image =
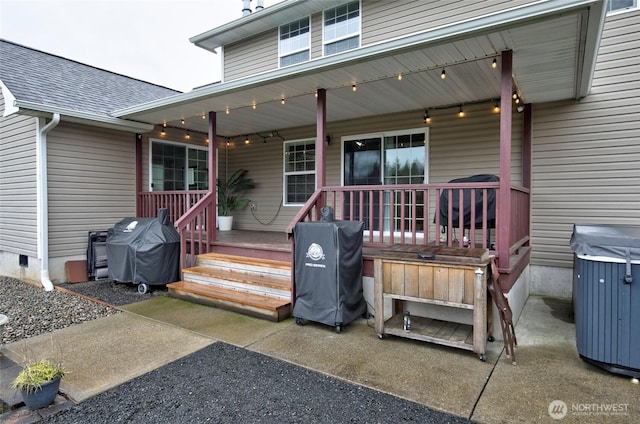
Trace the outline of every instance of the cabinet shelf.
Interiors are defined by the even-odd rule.
[[[414,316],[411,317],[411,328],[409,332],[404,331],[404,319],[402,314],[396,314],[384,323],[383,333],[378,336],[382,338],[385,335],[390,335],[408,338],[421,341],[425,341],[472,351],[474,350],[473,337],[473,326],[471,325]]]

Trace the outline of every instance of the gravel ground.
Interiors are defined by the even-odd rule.
[[[137,424],[156,423],[188,424],[209,422],[222,423],[464,423],[472,422],[464,418],[432,410],[425,406],[377,391],[340,380],[293,364],[221,342],[217,342],[203,349],[100,394],[67,410],[46,418],[43,423],[133,423]]]
[[[43,288],[12,278],[0,276],[0,312],[8,317],[8,321],[4,328],[1,343],[9,343],[67,327],[76,324],[114,314],[119,312],[118,310],[86,299],[56,290],[46,292]]]

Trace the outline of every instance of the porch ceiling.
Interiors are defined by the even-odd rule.
[[[327,92],[327,121],[335,121],[412,110],[422,111],[426,108],[442,107],[500,98],[500,51],[513,50],[513,79],[516,88],[526,103],[536,103],[583,97],[588,94],[605,13],[602,2],[563,1],[546,3],[546,8],[523,8],[475,22],[440,29],[308,62],[304,64],[238,80],[215,84],[155,102],[117,112],[114,116],[154,124],[166,123],[181,128],[180,120],[185,119],[185,129],[207,132],[207,121],[200,118],[209,111],[217,111],[217,130],[219,135],[230,137],[316,124],[316,101],[314,93],[317,88],[325,88]],[[492,58],[497,58],[498,69],[491,68]],[[444,67],[448,78],[441,80],[440,74]],[[399,73],[403,76],[401,82],[396,78]],[[354,83],[358,91],[351,91]]]

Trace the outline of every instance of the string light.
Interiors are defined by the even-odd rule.
[[[498,113],[500,112],[500,108],[499,103],[500,102],[496,101],[493,109],[493,112]]]
[[[208,136],[205,140],[206,143],[209,143],[209,139]]]
[[[518,98],[518,95],[516,91],[514,91],[512,95],[512,97],[514,100]]]
[[[167,126],[167,124],[165,120],[162,125],[163,125],[163,128],[166,128]]]
[[[204,112],[201,117],[202,117],[203,120],[206,119],[206,115]]]
[[[465,116],[465,113],[462,108],[462,105],[460,105],[459,107],[458,118],[459,116],[461,118]]]
[[[185,118],[181,119],[181,124],[184,125],[185,123],[185,119],[183,119]]]
[[[285,99],[283,96],[281,99],[281,104],[284,105],[285,103]]]
[[[495,69],[497,68],[497,60],[498,59],[494,58],[491,65],[492,68]]]
[[[190,138],[190,133],[188,132],[186,132],[185,137],[186,140],[189,140]]]
[[[228,106],[225,108],[225,113],[228,115],[230,112],[230,110]]]
[[[163,128],[160,133],[162,135],[160,136],[165,136],[166,134],[166,132],[164,128]]]
[[[397,78],[398,81],[401,81],[403,77],[401,73],[398,73]]]
[[[245,136],[245,138],[244,143],[246,144],[250,144],[250,140],[248,136],[249,135]]]
[[[318,96],[318,91],[316,88],[314,95],[317,99]]]
[[[424,115],[424,123],[426,124],[430,124],[431,122],[431,117],[429,115],[428,110],[425,110]]]
[[[440,77],[443,81],[446,77],[446,72],[444,68],[443,67],[441,74],[440,73]]]
[[[352,87],[352,91],[354,92],[358,91],[357,90],[356,84],[353,84]]]
[[[257,105],[254,101],[252,104],[252,109],[254,109],[255,110],[257,106]]]

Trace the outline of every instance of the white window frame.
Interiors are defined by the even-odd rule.
[[[305,17],[289,22],[286,24],[279,26],[278,33],[278,66],[281,68],[295,65],[299,63],[303,63],[305,62],[297,62],[293,64],[282,66],[281,63],[282,59],[291,55],[302,52],[307,51],[309,52],[309,57],[308,62],[311,58],[311,45],[312,23],[311,16],[307,16],[308,24],[309,28],[308,35],[308,43],[306,47],[301,48],[283,53],[281,46],[281,36],[282,26],[301,21],[305,19]]]
[[[191,149],[208,151],[208,146],[203,146],[192,144],[184,143],[168,140],[153,138],[149,138],[148,161],[148,189],[150,192],[157,191],[167,191],[167,190],[156,190],[152,187],[153,181],[153,142],[157,143],[174,145],[186,148],[185,155],[185,168],[183,177],[185,189],[180,191],[189,191],[188,187],[189,177],[189,169],[188,165],[189,157],[188,150]],[[208,162],[208,155],[207,160]],[[171,191],[175,190],[168,190]]]
[[[631,6],[623,8],[617,9],[609,9],[609,7],[613,5],[613,1],[610,0],[607,4],[607,15],[622,13],[623,13],[636,10],[640,8],[640,0],[633,0],[634,4]]]
[[[358,40],[358,44],[357,48],[361,47],[362,27],[362,0],[357,0],[359,9],[358,20],[358,29],[357,33],[352,33],[338,37],[330,39],[327,38],[326,30],[325,25],[325,14],[326,12],[343,6],[347,4],[353,3],[355,1],[348,1],[339,5],[335,7],[323,10],[322,15],[322,55],[325,56],[331,56],[331,55],[343,53],[344,51],[327,55],[325,52],[327,45],[344,40],[356,37],[357,36]]]
[[[312,144],[315,146],[316,142],[315,138],[309,138],[305,139],[292,140],[283,142],[283,179],[282,184],[283,202],[283,206],[294,206],[299,207],[304,205],[306,201],[301,203],[299,202],[287,202],[287,177],[297,175],[314,175],[314,192],[317,188],[317,171],[315,162],[315,158],[313,162],[314,166],[314,170],[294,171],[286,171],[287,161],[287,147],[291,145],[299,144]],[[314,158],[317,153],[314,146]]]

